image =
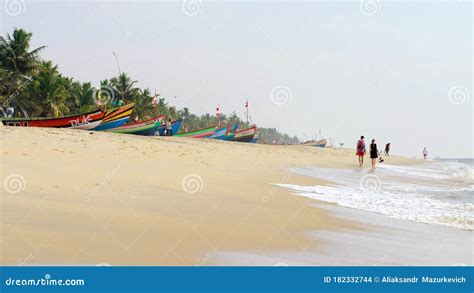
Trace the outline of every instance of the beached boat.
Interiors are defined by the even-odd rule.
[[[12,118],[2,119],[3,126],[35,127],[43,127],[62,128],[85,129],[89,130],[94,128],[101,124],[104,116],[105,112],[100,110],[96,110],[91,112],[77,115],[66,116],[54,118]]]
[[[257,143],[258,139],[258,133],[256,133],[253,138],[250,142],[251,143]]]
[[[235,134],[235,130],[237,130],[238,126],[236,123],[231,129],[231,130],[226,126],[224,127],[216,128],[214,132],[210,137],[211,139],[226,140],[231,140],[234,138]]]
[[[211,137],[214,133],[216,129],[216,126],[212,126],[212,127],[201,129],[189,132],[183,133],[179,133],[174,136],[180,137],[184,137],[201,138],[207,138]]]
[[[227,131],[228,133],[228,129],[225,125],[225,127],[220,127],[215,129],[214,132],[209,138],[216,139],[221,139],[225,138]]]
[[[162,121],[163,115],[158,117],[152,118],[144,121],[140,121],[128,124],[123,125],[123,126],[108,130],[106,131],[117,133],[131,134],[140,135],[154,135],[162,125]]]
[[[182,119],[179,119],[171,123],[172,131],[173,135],[179,132],[182,123]],[[157,135],[164,136],[165,134],[166,126],[167,125],[163,124],[156,130],[158,131],[154,134]]]
[[[121,126],[125,124],[128,120],[133,111],[134,107],[133,103],[117,108],[114,108],[107,111],[103,118],[102,123],[92,130],[106,130],[116,128]]]
[[[252,127],[247,129],[234,131],[236,132],[235,133],[233,140],[232,138],[233,141],[242,142],[251,142],[253,139],[256,133],[256,126],[254,126]]]
[[[319,147],[323,148],[327,146],[327,140],[325,139],[320,139],[322,140],[313,141],[315,140],[309,141],[305,141],[307,142],[302,143],[302,145],[306,145],[310,146]]]

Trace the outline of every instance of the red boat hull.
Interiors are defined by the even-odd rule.
[[[44,127],[63,128],[86,129],[92,129],[99,125],[102,122],[105,112],[99,110],[79,115],[68,116],[56,118],[48,118],[26,119],[21,119],[15,118],[2,120],[3,125],[6,126],[31,127]]]

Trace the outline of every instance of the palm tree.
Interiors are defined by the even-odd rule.
[[[131,119],[133,120],[138,117],[139,118],[144,118],[144,117],[153,115],[154,108],[153,101],[154,96],[152,96],[148,88],[139,93],[137,94],[133,100],[131,101],[135,103],[135,105],[134,110]]]
[[[93,97],[94,90],[89,82],[85,83],[81,83],[68,78],[65,87],[68,94],[67,98],[66,103],[71,113],[76,114],[83,113],[91,111],[97,107]]]
[[[40,69],[37,75],[31,83],[29,84],[27,93],[31,98],[28,104],[33,111],[33,114],[39,116],[51,116],[58,117],[69,113],[69,109],[66,102],[68,95],[68,93],[65,87],[65,79],[58,73],[57,66],[53,65],[51,61],[43,61]]]
[[[25,115],[26,113],[19,101],[16,100],[16,96],[19,94],[18,91],[22,90],[37,70],[40,62],[39,55],[39,52],[46,47],[42,46],[30,51],[30,44],[32,33],[27,32],[22,29],[15,29],[12,35],[7,34],[6,38],[0,35],[0,67],[7,73],[2,79],[5,89],[4,89],[6,100],[10,103],[19,106]],[[11,98],[14,94],[15,98]]]
[[[114,89],[115,93],[115,98],[124,100],[122,101],[130,102],[134,100],[140,93],[139,88],[136,88],[135,85],[137,82],[136,80],[132,80],[126,73],[122,73],[117,77],[113,77],[110,81],[110,86]]]

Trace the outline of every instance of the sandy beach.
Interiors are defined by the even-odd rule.
[[[304,265],[310,264],[331,265],[372,264],[366,258],[358,259],[351,257],[351,262],[340,261],[341,245],[354,245],[353,238],[371,232],[374,246],[391,243],[390,249],[404,250],[426,225],[401,221],[406,224],[375,226],[366,221],[381,222],[365,213],[358,213],[357,217],[333,205],[309,198],[296,196],[289,190],[273,184],[324,185],[326,181],[314,177],[299,175],[289,171],[295,167],[313,166],[350,169],[358,167],[353,149],[322,149],[303,146],[261,145],[188,138],[150,137],[62,129],[20,128],[2,128],[0,130],[1,152],[1,176],[3,183],[1,199],[1,265],[10,265],[233,265],[277,264]],[[422,250],[437,238],[449,237],[457,230],[443,227],[430,226],[436,238],[419,237],[416,246]],[[436,264],[445,265],[452,260],[427,262],[417,257],[404,257],[394,254],[386,264]],[[410,165],[424,163],[415,159],[391,156],[385,159],[390,165]],[[425,258],[451,251],[457,243],[440,246]],[[472,252],[457,254],[453,263],[472,262]],[[460,241],[468,244],[473,231],[461,231]],[[402,230],[401,236],[383,240],[381,235]],[[372,244],[368,244],[363,250],[356,246],[352,253],[369,251]],[[253,255],[246,263],[244,255]]]

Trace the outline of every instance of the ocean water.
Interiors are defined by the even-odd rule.
[[[338,205],[381,214],[394,218],[436,225],[441,225],[468,230],[473,230],[474,201],[474,165],[472,159],[451,159],[447,160],[433,160],[426,164],[413,166],[397,166],[381,163],[375,172],[370,172],[368,168],[340,169],[312,167],[295,169],[291,170],[296,173],[327,180],[331,183],[327,185],[304,186],[285,184],[276,184],[279,186],[291,189],[297,195],[337,204]]]

